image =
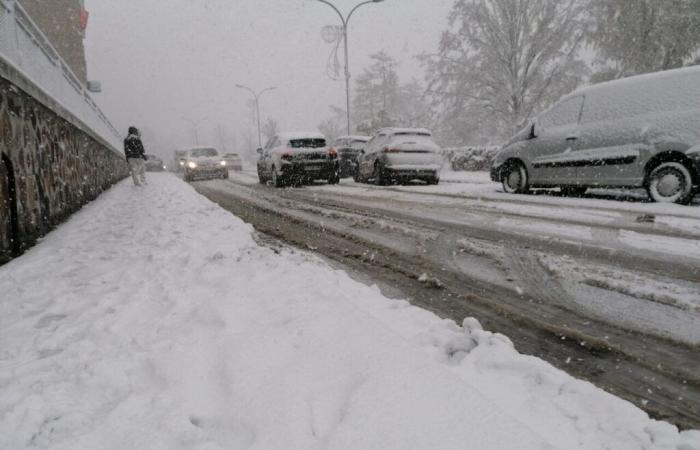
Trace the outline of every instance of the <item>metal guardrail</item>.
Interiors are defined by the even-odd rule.
[[[4,59],[52,99],[68,111],[93,133],[112,146],[115,151],[121,148],[121,136],[94,101],[87,90],[40,29],[16,0],[0,0],[0,57]]]

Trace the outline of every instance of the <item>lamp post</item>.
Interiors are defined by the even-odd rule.
[[[266,92],[276,89],[276,87],[269,87],[264,89],[257,93],[249,87],[243,85],[237,84],[236,87],[242,89],[246,90],[252,94],[255,100],[256,109],[256,113],[257,127],[258,133],[259,147],[262,147],[261,134],[260,115],[259,100],[262,95]]]
[[[351,10],[347,16],[343,16],[339,9],[327,0],[316,0],[329,6],[337,13],[341,20],[342,24],[344,47],[345,71],[346,93],[347,132],[349,136],[351,132],[350,105],[350,79],[348,46],[348,23],[355,11],[362,6],[367,4],[383,2],[385,0],[369,0],[358,4]]]

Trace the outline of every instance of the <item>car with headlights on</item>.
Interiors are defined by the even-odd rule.
[[[339,172],[338,154],[336,150],[328,146],[325,137],[321,134],[313,132],[299,132],[295,133],[282,133],[271,138],[264,148],[258,149],[259,159],[257,164],[258,176],[261,183],[271,182],[275,187],[281,187],[292,184],[310,183],[317,180],[325,180],[330,184],[336,184],[340,181]]]
[[[224,179],[230,177],[226,163],[215,148],[209,147],[196,147],[187,150],[185,157],[184,170],[184,177],[185,181],[193,181],[199,179],[210,179],[219,178]]]
[[[146,171],[151,172],[158,172],[165,171],[166,167],[163,161],[158,156],[151,154],[146,154]]]
[[[657,202],[687,204],[700,189],[700,66],[641,75],[584,87],[562,98],[511,139],[496,156],[491,169],[491,178],[502,183],[504,191],[508,193],[526,193],[531,188],[559,188],[565,194],[580,196],[589,188],[645,188],[650,198]]]
[[[339,166],[339,174],[340,178],[353,177],[357,170],[357,161],[360,153],[370,138],[369,136],[364,136],[357,135],[353,136],[343,136],[339,137],[333,142],[332,147],[338,152]]]
[[[386,185],[392,183],[407,183],[414,180],[422,181],[428,184],[439,184],[439,173],[443,162],[439,146],[433,141],[431,132],[427,129],[415,128],[386,128],[381,130],[369,141],[361,152],[358,162],[358,170],[354,177],[355,181],[360,182],[372,181],[378,185]]]

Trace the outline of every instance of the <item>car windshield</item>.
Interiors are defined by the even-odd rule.
[[[214,157],[218,156],[218,152],[215,149],[211,148],[204,148],[200,149],[194,149],[190,151],[190,155],[193,157]]]
[[[296,149],[307,148],[322,148],[326,146],[326,142],[325,139],[313,138],[304,138],[302,139],[293,139],[289,141],[289,146]]]
[[[71,449],[247,449],[700,450],[700,0],[0,0],[0,450]]]

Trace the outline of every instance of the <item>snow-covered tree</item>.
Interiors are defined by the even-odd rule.
[[[583,6],[580,0],[457,0],[449,16],[449,27],[442,35],[437,55],[423,57],[428,69],[428,91],[432,98],[433,118],[445,143],[454,144],[496,142],[523,126],[530,118],[559,97],[575,88],[586,71],[586,65],[577,58],[583,38]]]
[[[331,112],[331,116],[322,121],[318,126],[318,130],[330,141],[331,141],[344,134],[347,132],[346,113],[346,109],[331,105],[329,108]]]
[[[700,47],[700,0],[590,0],[591,30],[589,34],[589,42],[598,54],[597,63],[603,67],[596,75],[596,81],[680,67],[692,63]]]
[[[372,63],[369,67],[365,68],[362,74],[356,78],[353,104],[353,112],[354,122],[361,128],[373,127],[378,128],[392,125],[391,117],[395,115],[397,111],[399,92],[399,79],[397,71],[398,62],[383,50],[370,56]]]

